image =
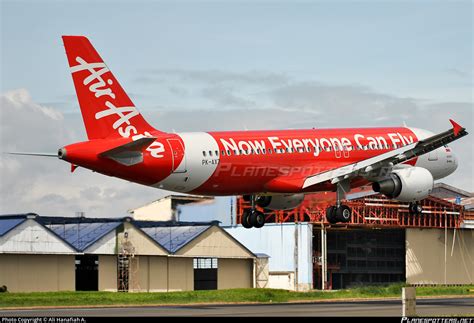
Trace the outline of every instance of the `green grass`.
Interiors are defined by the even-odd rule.
[[[382,287],[365,287],[325,292],[321,291],[301,292],[292,292],[283,290],[265,289],[240,289],[209,291],[194,291],[159,293],[127,293],[105,292],[55,292],[33,293],[0,293],[0,308],[13,307],[54,306],[87,306],[110,305],[144,305],[173,304],[206,303],[222,303],[255,302],[263,303],[274,302],[302,301],[336,299],[369,298],[394,297],[400,297],[403,284],[396,284]],[[417,296],[449,295],[474,295],[474,286],[463,286],[461,287],[418,287],[416,292]]]

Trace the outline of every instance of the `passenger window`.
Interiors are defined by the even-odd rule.
[[[225,151],[223,149],[221,152],[221,155],[225,155]]]
[[[227,150],[227,154],[229,157],[231,153],[230,150]]]
[[[206,152],[204,151],[202,152],[204,157],[206,157]]]
[[[234,154],[237,155],[238,155],[238,151],[236,150],[234,150]]]
[[[217,149],[215,152],[216,157],[217,156],[219,156],[219,151]]]
[[[260,154],[260,150],[258,148],[256,151],[257,154]]]
[[[272,149],[268,149],[268,153],[271,154],[272,154]]]
[[[209,156],[213,157],[212,156],[212,151],[209,151]]]

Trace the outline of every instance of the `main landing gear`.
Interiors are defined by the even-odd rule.
[[[334,224],[339,222],[343,222],[345,223],[350,222],[351,218],[352,211],[351,210],[347,205],[341,205],[337,206],[331,206],[326,209],[326,217],[329,223]]]
[[[351,221],[352,212],[351,208],[346,205],[342,205],[341,200],[345,198],[345,193],[350,191],[350,184],[348,180],[343,180],[337,183],[336,200],[336,206],[331,206],[326,209],[326,217],[329,223],[334,224],[340,222],[347,223]]]
[[[411,202],[408,208],[410,215],[418,215],[422,214],[423,209],[422,206],[415,202]]]
[[[251,203],[251,207],[250,209],[246,209],[243,211],[242,220],[242,226],[245,228],[249,229],[253,227],[258,228],[260,228],[264,226],[265,222],[265,216],[263,212],[257,210],[255,206],[255,202],[256,197],[254,196],[245,196],[244,198],[245,200],[249,199]]]

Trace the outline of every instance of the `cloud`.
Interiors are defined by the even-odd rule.
[[[87,216],[107,216],[114,217],[127,215],[126,211],[131,208],[140,206],[165,195],[165,191],[150,188],[102,175],[80,168],[71,174],[70,165],[56,158],[5,155],[6,151],[56,152],[58,148],[70,143],[84,140],[84,132],[80,114],[67,116],[67,121],[57,109],[35,103],[25,89],[6,92],[0,96],[1,125],[0,194],[0,214],[30,212],[47,215],[56,215],[73,216],[78,211],[85,211]]]
[[[401,126],[405,123],[409,126],[439,132],[449,129],[450,125],[448,121],[451,117],[469,130],[474,128],[473,102],[441,102],[433,103],[429,100],[412,97],[400,97],[378,92],[368,87],[355,84],[332,85],[314,81],[296,80],[286,76],[277,79],[278,81],[259,84],[253,83],[260,79],[253,77],[250,70],[249,76],[209,72],[202,71],[198,72],[180,70],[178,74],[184,79],[194,80],[187,85],[190,90],[198,86],[202,91],[187,91],[186,101],[182,101],[179,95],[173,97],[177,105],[170,109],[166,106],[154,106],[146,111],[159,111],[159,115],[153,115],[153,124],[164,130],[181,132],[192,131],[275,129],[361,127]],[[471,135],[451,144],[460,161],[459,169],[452,175],[442,181],[472,191],[474,187],[472,182],[474,154]],[[173,78],[168,78],[164,69],[161,76],[167,86],[184,86]],[[236,87],[237,82],[243,83]]]
[[[260,85],[279,85],[288,82],[289,78],[288,76],[282,73],[275,73],[260,71],[235,72],[219,70],[197,70],[175,69],[152,69],[140,72],[141,76],[136,78],[135,81],[143,83],[161,83],[166,82],[171,79],[181,82],[228,85],[231,84]]]
[[[448,119],[452,118],[470,130],[474,128],[473,102],[431,102],[414,98],[403,98],[378,92],[367,87],[352,84],[342,85],[331,85],[320,82],[293,79],[284,75],[258,85],[258,80],[271,79],[271,72],[268,77],[211,71],[198,74],[192,72],[189,78],[183,70],[176,74],[191,81],[185,86],[176,79],[164,78],[163,88],[170,89],[172,106],[165,103],[159,106],[150,102],[161,102],[150,95],[137,95],[136,103],[144,108],[142,112],[148,120],[160,130],[181,132],[190,131],[214,131],[235,130],[381,126],[398,126],[405,122],[410,126],[428,129],[434,132],[444,131],[450,127]],[[42,158],[2,155],[0,161],[0,213],[36,212],[40,214],[61,215],[73,215],[78,211],[84,211],[87,216],[125,216],[126,211],[157,199],[169,193],[99,174],[80,168],[71,174],[68,164],[55,158]],[[76,106],[75,112],[63,115],[53,103],[49,106],[36,103],[24,89],[5,92],[0,98],[1,136],[1,151],[27,151],[56,152],[58,148],[70,143],[85,140],[85,132],[81,116]],[[460,166],[455,173],[442,181],[469,191],[474,190],[473,181],[474,159],[471,135],[451,144],[460,161]],[[197,80],[200,75],[207,75],[207,79]]]

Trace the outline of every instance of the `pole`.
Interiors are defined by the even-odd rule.
[[[414,287],[406,287],[402,288],[402,316],[405,317],[412,317],[416,315],[416,291]]]
[[[444,256],[444,283],[446,286],[447,282],[447,216],[445,211],[445,235],[444,244],[445,249]]]
[[[298,258],[298,247],[299,249],[298,241],[299,237],[298,236],[298,225],[296,222],[295,224],[294,238],[295,240],[294,252],[295,272],[294,278],[295,290],[297,291],[299,290],[298,285],[298,273],[299,269]]]
[[[322,223],[321,232],[321,260],[322,286],[322,290],[326,290],[327,284],[327,252],[326,233],[326,229]]]

